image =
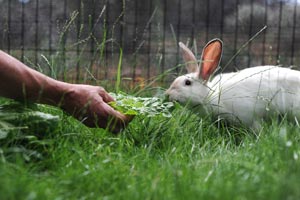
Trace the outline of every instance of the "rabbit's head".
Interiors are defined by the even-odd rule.
[[[205,99],[208,95],[210,89],[207,85],[209,79],[212,74],[218,67],[221,59],[222,53],[222,41],[218,39],[214,39],[207,43],[202,52],[201,60],[200,60],[199,64],[191,50],[187,48],[184,44],[180,42],[179,45],[181,49],[182,55],[185,62],[188,74],[180,76],[174,80],[170,87],[166,92],[166,96],[167,95],[171,101],[177,101],[181,103],[185,103],[189,102],[193,104],[201,104]]]

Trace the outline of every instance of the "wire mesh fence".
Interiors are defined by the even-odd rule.
[[[172,79],[171,73],[182,73],[180,51],[177,44],[181,41],[188,44],[191,49],[200,57],[201,49],[207,41],[216,37],[221,38],[224,42],[224,52],[221,67],[227,66],[225,71],[233,71],[252,66],[270,64],[274,65],[295,66],[299,65],[300,29],[299,31],[300,15],[298,0],[285,1],[267,0],[155,0],[51,0],[47,1],[37,0],[0,0],[0,31],[1,35],[0,44],[1,49],[10,53],[32,67],[56,78],[73,82],[90,82],[100,80],[113,80],[118,71],[118,67],[122,67],[122,76],[124,80],[136,81],[140,79],[147,80],[157,77],[167,81]],[[268,27],[264,30],[259,32],[264,26]],[[239,52],[237,56],[232,59],[237,52]]]

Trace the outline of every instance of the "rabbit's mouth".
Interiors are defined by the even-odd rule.
[[[186,97],[177,97],[179,96],[175,97],[177,98],[170,96],[168,97],[168,101],[172,102],[176,102],[184,106],[187,105],[194,105],[194,104],[190,99],[186,99]]]
[[[172,102],[179,102],[180,104],[180,100],[177,99],[172,97],[173,96],[167,95],[165,95],[165,101]]]
[[[164,101],[167,102],[171,102],[175,103],[176,102],[182,104],[184,103],[184,101],[180,101],[180,99],[175,98],[169,95],[165,95]]]

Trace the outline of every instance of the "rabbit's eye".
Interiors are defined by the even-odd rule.
[[[190,80],[185,80],[185,85],[188,86],[192,84]]]

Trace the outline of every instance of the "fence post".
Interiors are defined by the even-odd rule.
[[[134,4],[135,8],[134,21],[134,33],[133,46],[133,50],[134,56],[133,54],[134,59],[133,64],[133,68],[132,72],[133,70],[132,77],[132,82],[133,84],[136,77],[136,73],[137,59],[137,52],[138,54],[137,49],[138,35],[137,31],[138,33],[138,21],[137,23],[138,19],[138,14],[137,16],[138,10],[138,1],[135,1],[135,6]]]
[[[221,0],[221,17],[220,32],[220,39],[223,40],[224,28],[224,13],[225,7],[224,0]]]
[[[50,0],[49,3],[49,42],[48,46],[49,44],[49,50],[48,48],[49,54],[49,56],[52,56],[52,10],[53,12],[52,7],[52,0]]]
[[[276,53],[277,51],[276,58],[276,64],[279,64],[280,62],[280,49],[281,33],[281,27],[282,13],[283,1],[280,1],[279,16],[278,23],[279,21],[278,28],[278,32],[277,45],[277,49]]]
[[[263,34],[265,35],[263,35],[263,39],[262,54],[262,65],[265,65],[265,53],[266,39],[267,29],[266,29]],[[264,6],[265,10],[264,13],[265,11],[264,16],[264,24],[267,25],[268,15],[268,4],[267,0],[265,0]]]
[[[21,2],[21,61],[24,62],[24,56],[25,40],[24,42],[25,38],[25,14],[24,10],[25,4],[24,2]]]
[[[248,40],[249,38],[249,41],[252,36],[253,17],[253,0],[251,0],[250,11],[250,20],[249,27]],[[248,45],[247,56],[248,57],[247,66],[249,68],[251,64],[251,49],[252,43],[251,41]]]
[[[38,35],[39,29],[39,0],[36,0],[35,16],[35,63],[36,67],[38,64],[38,59],[39,45],[39,41],[38,43],[39,37],[39,33]]]
[[[192,11],[192,34],[191,36],[192,46],[195,39],[195,35],[196,21],[195,22],[196,18],[195,16],[196,10],[195,12],[196,6],[196,0],[193,0],[192,5],[193,10]]]
[[[205,41],[206,39],[205,43],[208,42],[209,38],[209,30],[210,16],[210,2],[209,4],[210,0],[207,0],[206,3],[207,7],[206,8],[207,12],[206,15],[206,37]]]
[[[164,0],[163,3],[163,36],[162,41],[163,39],[162,43],[163,47],[162,48],[162,56],[161,67],[161,71],[162,75],[164,73],[165,63],[165,59],[166,51],[165,46],[166,34],[167,18],[167,0]],[[164,81],[163,79],[162,81]]]
[[[7,49],[8,53],[10,53],[11,47],[10,48],[11,44],[10,42],[11,40],[10,36],[11,26],[11,1],[8,1],[7,7],[8,9],[8,23],[7,38]]]
[[[237,52],[237,48],[238,36],[238,26],[239,10],[239,0],[236,0],[235,13],[236,13],[235,20],[235,26],[234,41],[234,50],[233,55]],[[237,65],[236,58],[235,57],[234,62],[235,68]]]
[[[181,39],[180,40],[180,35],[181,19],[181,0],[178,0],[178,12],[177,10],[178,14],[177,28],[176,35],[176,43],[178,43]],[[176,63],[175,65],[177,66],[179,63],[179,46],[180,45],[176,44]],[[179,69],[177,68],[176,67],[176,72],[177,74],[179,73]]]
[[[294,3],[293,23],[292,38],[292,45],[291,56],[291,60],[290,65],[294,65],[294,59],[295,43],[295,37],[297,22],[297,0],[295,0]]]
[[[98,78],[98,66],[94,69],[93,64],[94,66],[94,61],[95,47],[95,43],[94,39],[95,35],[95,29],[94,27],[96,26],[95,21],[95,15],[96,17],[95,10],[96,4],[95,0],[92,0],[92,4],[94,5],[92,8],[92,12],[93,13],[89,14],[88,25],[89,23],[89,34],[93,37],[90,37],[90,56],[89,68],[90,74],[91,72],[96,79]],[[96,70],[97,71],[93,71],[95,70]]]
[[[79,16],[77,20],[77,28],[76,26],[77,30],[76,30],[77,32],[76,37],[77,42],[76,49],[76,82],[79,82],[80,76],[80,58],[79,60],[80,54],[80,34],[81,28],[80,30],[81,25],[81,21],[82,17],[81,16],[82,12],[81,7],[82,0],[77,0],[77,8],[79,13],[78,17]]]
[[[106,7],[104,23],[106,33],[104,34],[106,34],[106,38],[104,39],[108,38],[109,31],[108,31],[110,27],[110,22],[109,18],[110,8],[109,0],[106,0],[105,3]],[[104,44],[105,46],[105,70],[104,75],[105,79],[108,79],[108,66],[109,62],[108,64],[109,53],[109,49],[106,44],[106,40]]]
[[[152,36],[151,38],[152,30],[152,15],[153,5],[152,0],[149,1],[150,5],[149,7],[150,7],[148,15],[149,17],[149,23],[148,27],[149,25],[148,32],[148,47],[147,54],[148,52],[147,68],[147,80],[151,79],[150,78],[150,74],[151,62],[151,52]]]
[[[63,69],[64,74],[63,78],[65,81],[66,65],[66,47],[67,39],[67,35],[65,35],[63,39],[62,37],[62,44],[63,42],[62,46],[63,45],[62,49],[63,53],[62,51],[62,56],[63,62],[62,60],[63,66],[62,65]],[[67,19],[67,0],[64,0],[64,18]],[[67,33],[62,33],[65,34]]]

